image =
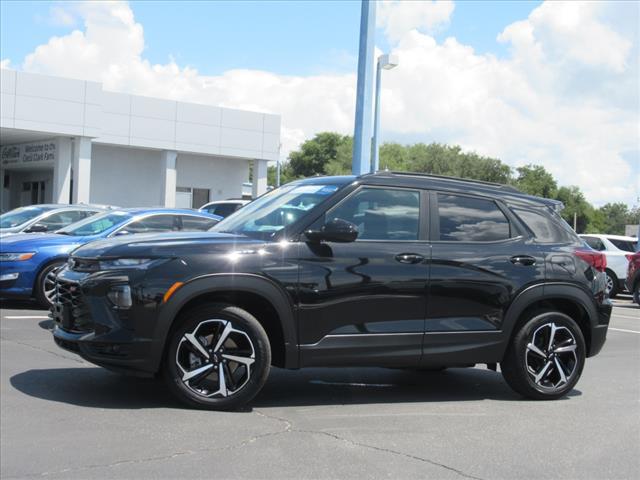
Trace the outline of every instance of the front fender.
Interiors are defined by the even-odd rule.
[[[180,287],[160,311],[153,337],[154,341],[151,350],[150,361],[155,371],[159,370],[168,336],[175,319],[182,308],[190,301],[202,295],[222,291],[246,292],[259,295],[269,301],[276,311],[280,319],[285,345],[285,368],[298,368],[297,330],[291,300],[285,291],[273,281],[259,275],[234,273],[236,274],[216,274],[206,275],[190,280]]]

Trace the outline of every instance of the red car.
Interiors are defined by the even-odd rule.
[[[628,291],[632,293],[634,302],[640,304],[640,251],[634,254],[629,256],[629,260],[627,273],[626,284]]]

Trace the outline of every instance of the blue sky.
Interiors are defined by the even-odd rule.
[[[529,164],[543,165],[564,185],[579,185],[591,202],[625,201],[630,205],[640,202],[640,140],[637,133],[640,122],[640,1],[474,1],[466,0],[404,1],[378,2],[377,47],[399,55],[400,67],[384,74],[381,115],[383,141],[447,143],[502,160],[513,167]],[[106,90],[281,114],[281,159],[320,131],[353,132],[360,1],[223,1],[37,2],[0,0],[0,57],[3,67],[100,82]]]
[[[137,20],[144,26],[146,58],[153,63],[165,63],[172,56],[177,63],[197,68],[202,74],[213,75],[235,68],[247,68],[265,70],[287,75],[306,75],[330,72],[344,72],[354,70],[356,64],[360,1],[238,1],[196,2],[140,1],[129,2]],[[527,17],[540,1],[493,1],[483,2],[466,0],[456,3],[450,26],[436,33],[434,38],[441,40],[451,35],[463,43],[470,45],[479,53],[491,53],[504,57],[507,47],[495,40],[507,24]],[[81,20],[72,25],[60,25],[51,19],[50,10],[60,2],[1,0],[0,5],[0,57],[18,63],[38,45],[46,43],[50,37],[65,35],[75,28],[82,28]],[[378,35],[378,45],[384,49],[388,46],[383,35]]]

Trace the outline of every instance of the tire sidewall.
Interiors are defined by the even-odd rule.
[[[531,396],[542,399],[553,399],[562,397],[572,390],[580,378],[586,359],[586,346],[582,332],[576,322],[567,315],[557,312],[546,312],[535,316],[528,321],[515,336],[512,346],[514,352],[516,367],[523,378],[526,382],[527,389],[531,391]],[[540,327],[550,322],[568,328],[574,337],[577,345],[576,352],[577,364],[571,377],[567,383],[559,389],[551,391],[537,385],[529,373],[526,361],[526,346],[531,341],[533,333]]]
[[[613,271],[607,269],[605,272],[607,279],[611,279],[612,283],[612,287],[610,291],[608,293],[609,298],[615,298],[619,292],[618,282],[618,278]]]
[[[58,269],[65,264],[65,260],[58,260],[49,263],[42,268],[36,279],[35,290],[35,298],[43,307],[50,308],[52,304],[46,297],[44,289],[44,284],[46,280],[47,275],[54,270]]]
[[[178,326],[170,332],[163,367],[163,372],[167,383],[172,392],[184,403],[192,407],[219,410],[231,410],[239,408],[254,398],[265,383],[269,372],[271,360],[271,352],[268,337],[262,326],[255,317],[240,308],[225,304],[208,304],[190,311],[180,317]],[[242,331],[248,335],[253,345],[255,356],[255,361],[251,366],[251,373],[248,382],[240,391],[228,397],[207,398],[192,391],[181,380],[182,375],[177,366],[175,360],[177,348],[184,333],[193,331],[202,321],[214,319],[231,321],[234,328]]]

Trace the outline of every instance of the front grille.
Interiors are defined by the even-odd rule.
[[[80,286],[76,283],[56,278],[55,283],[55,292],[53,297],[52,318],[65,330],[72,332],[86,332],[92,330],[93,327],[89,313],[89,310],[83,298]]]

